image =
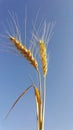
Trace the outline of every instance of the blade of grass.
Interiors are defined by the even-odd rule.
[[[21,98],[22,97],[24,96],[31,87],[34,87],[32,85],[30,86],[21,93],[20,95],[15,101],[7,114],[5,118],[7,118],[10,113],[14,107]]]

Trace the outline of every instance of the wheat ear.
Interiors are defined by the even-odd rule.
[[[22,45],[22,43],[14,37],[13,36],[9,36],[10,41],[14,44],[17,49],[18,50],[19,50],[22,55],[27,59],[36,70],[38,70],[38,64],[36,60],[33,56],[33,55],[30,50],[27,49],[26,46]]]
[[[47,73],[47,56],[46,47],[43,41],[41,39],[39,42],[40,54],[41,61],[42,65],[42,70],[44,78],[45,77]]]

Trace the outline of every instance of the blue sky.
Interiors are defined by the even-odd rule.
[[[7,0],[0,0],[0,31],[1,35],[5,31],[2,26],[2,22],[6,27],[7,21],[6,23],[8,16],[8,10],[16,12],[18,17],[21,28],[22,33],[24,32],[25,28],[24,29],[25,8],[27,5],[27,39],[30,39],[32,30],[32,19],[33,21],[39,8],[40,10],[39,17],[38,22],[39,20],[39,24],[42,17],[46,17],[48,22],[52,21],[56,21],[56,25],[54,29],[54,34],[49,44],[48,51],[50,55],[49,67],[48,71],[47,80],[47,90],[46,105],[45,126],[45,130],[73,130],[73,1],[71,0],[18,0],[11,0],[13,1]],[[24,129],[29,130],[33,129],[36,130],[36,115],[35,106],[34,93],[32,89],[23,97],[15,107],[11,114],[10,115],[6,121],[4,118],[10,107],[14,101],[19,95],[23,90],[31,84],[31,82],[28,77],[28,73],[32,75],[33,80],[36,82],[36,73],[35,71],[28,63],[24,58],[16,56],[13,54],[0,51],[0,130],[26,130]],[[3,39],[1,39],[0,42],[3,42]],[[27,41],[27,45],[28,47],[28,43]]]

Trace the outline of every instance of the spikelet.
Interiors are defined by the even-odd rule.
[[[42,100],[40,94],[40,93],[37,87],[36,86],[34,90],[35,90],[36,105],[37,107],[37,117],[38,125],[37,123],[38,127],[38,130],[42,130],[43,120],[42,105]]]
[[[36,70],[38,70],[38,64],[36,60],[33,56],[30,50],[27,49],[25,45],[24,47],[21,42],[14,37],[12,36],[9,37],[9,39],[13,42],[11,43],[15,43],[14,44],[17,49],[18,50],[19,50],[22,55],[27,59]]]
[[[44,41],[40,40],[39,42],[40,54],[41,61],[42,65],[42,69],[44,77],[46,76],[47,72],[47,56],[46,47]]]

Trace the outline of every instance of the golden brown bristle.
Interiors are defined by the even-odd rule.
[[[33,56],[31,52],[29,52],[31,51],[27,49],[25,45],[24,47],[21,42],[14,37],[12,36],[9,37],[9,38],[12,42],[12,44],[13,42],[15,46],[26,59],[33,65],[36,70],[38,70],[38,64],[36,60]]]

